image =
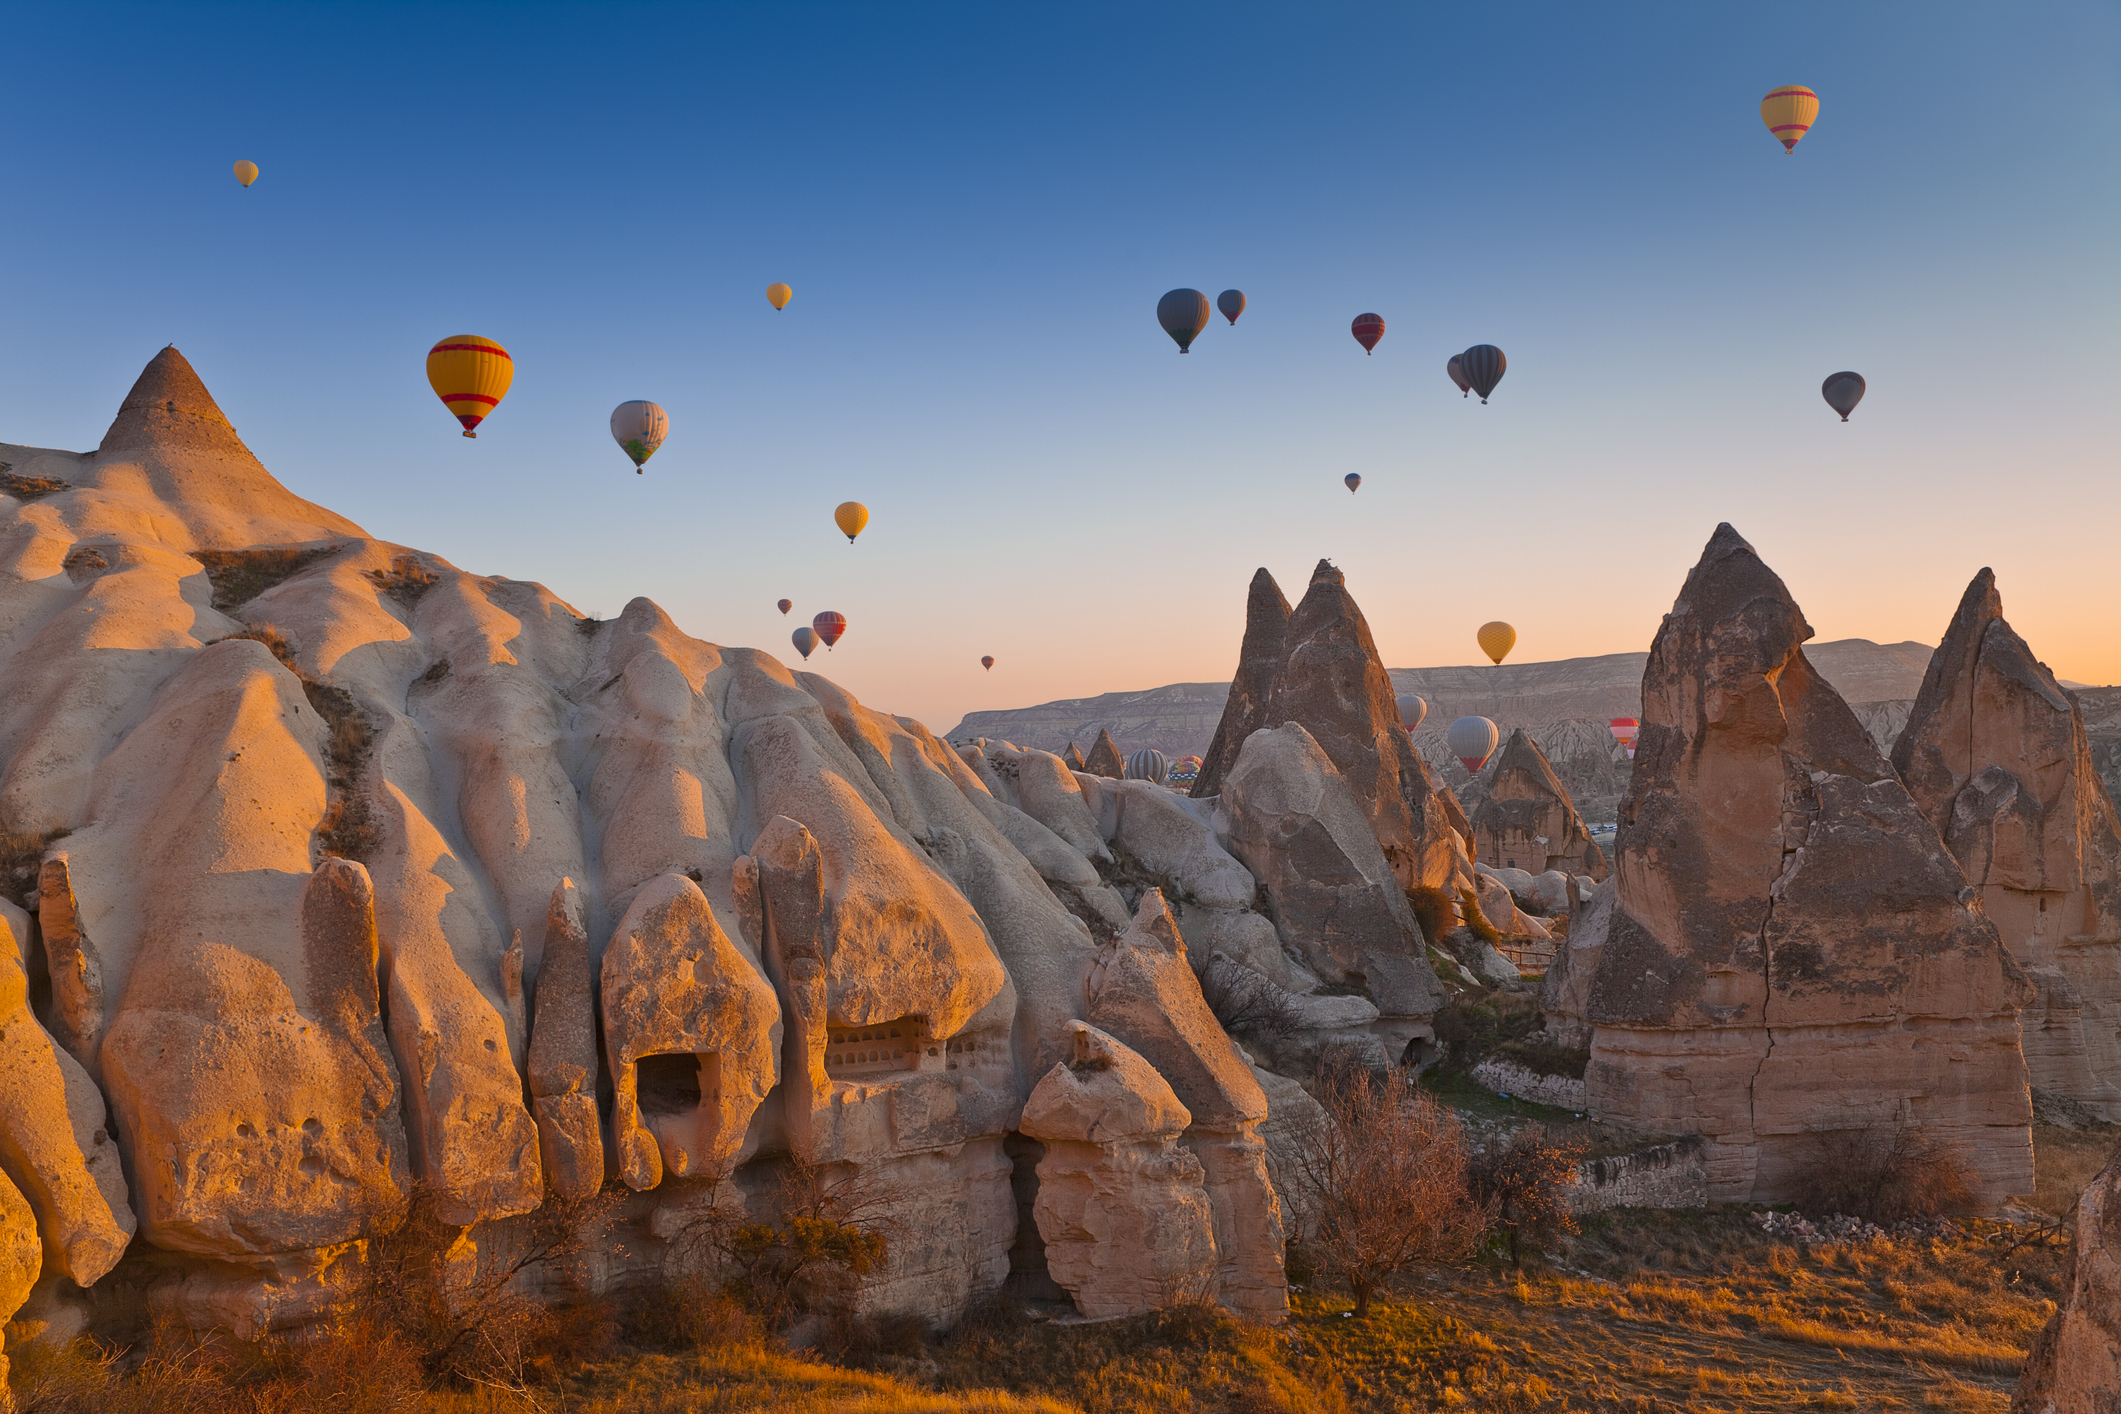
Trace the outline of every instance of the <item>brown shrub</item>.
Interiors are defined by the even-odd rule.
[[[1589,1148],[1583,1140],[1553,1142],[1542,1124],[1527,1125],[1473,1157],[1468,1175],[1473,1196],[1494,1211],[1496,1225],[1506,1234],[1511,1264],[1522,1266],[1522,1246],[1528,1242],[1537,1247],[1559,1234],[1577,1230],[1566,1195],[1575,1184],[1576,1168]]]
[[[1428,885],[1414,885],[1405,890],[1406,898],[1420,925],[1426,942],[1433,945],[1438,944],[1446,933],[1456,926],[1453,898],[1444,888]]]
[[[338,552],[344,546],[330,546],[308,549],[261,549],[230,551],[202,550],[191,553],[204,567],[213,590],[212,601],[214,609],[226,611],[248,602],[267,590],[291,578],[317,562]]]
[[[0,827],[0,895],[24,907],[37,892],[42,859],[53,843],[71,833],[64,827],[41,832],[23,831]],[[27,939],[19,939],[17,944],[27,947]]]
[[[389,571],[371,570],[365,573],[387,596],[409,609],[415,607],[419,601],[438,581],[438,576],[415,556],[407,554],[393,557]]]
[[[1482,911],[1476,894],[1472,890],[1461,888],[1459,892],[1459,904],[1465,925],[1476,937],[1492,946],[1501,941],[1503,935]]]
[[[1467,1156],[1458,1119],[1429,1093],[1411,1088],[1403,1071],[1380,1076],[1344,1065],[1322,1070],[1316,1093],[1324,1112],[1298,1136],[1293,1162],[1292,1203],[1300,1238],[1319,1266],[1347,1281],[1356,1298],[1356,1316],[1368,1316],[1372,1295],[1390,1277],[1419,1263],[1456,1263],[1470,1258],[1489,1223],[1491,1208],[1471,1196],[1466,1181]]]
[[[1795,1205],[1812,1216],[1848,1215],[1881,1225],[1929,1219],[1972,1209],[1975,1200],[1964,1171],[1948,1149],[1916,1125],[1900,1124],[1864,1129],[1820,1130],[1809,1136],[1808,1151],[1795,1176]]]
[[[69,483],[53,478],[24,476],[14,473],[11,464],[0,462],[0,492],[24,503],[31,502],[47,495],[72,489]]]

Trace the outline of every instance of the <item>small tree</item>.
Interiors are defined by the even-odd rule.
[[[1860,1129],[1816,1130],[1793,1175],[1796,1205],[1806,1213],[1821,1217],[1843,1214],[1886,1226],[1908,1220],[1924,1220],[1976,1207],[1976,1199],[1963,1168],[1954,1153],[1917,1125],[1903,1123]]]
[[[1516,1131],[1506,1140],[1473,1157],[1469,1170],[1473,1195],[1494,1212],[1494,1223],[1506,1233],[1512,1265],[1522,1267],[1522,1246],[1526,1241],[1537,1247],[1560,1233],[1577,1231],[1566,1193],[1576,1184],[1576,1169],[1588,1148],[1581,1140],[1553,1143],[1542,1124],[1533,1123]]]
[[[1470,1258],[1488,1224],[1489,1208],[1469,1194],[1466,1179],[1467,1156],[1458,1119],[1427,1093],[1412,1088],[1403,1070],[1381,1075],[1342,1064],[1324,1069],[1316,1085],[1323,1113],[1301,1132],[1293,1167],[1297,1191],[1292,1195],[1303,1239],[1313,1248],[1320,1266],[1346,1280],[1356,1299],[1356,1317],[1367,1317],[1377,1287],[1392,1276],[1419,1263],[1456,1263]]]

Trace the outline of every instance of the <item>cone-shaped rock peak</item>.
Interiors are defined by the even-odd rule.
[[[102,453],[151,447],[250,453],[188,360],[174,345],[166,346],[147,364],[122,403],[98,450]]]

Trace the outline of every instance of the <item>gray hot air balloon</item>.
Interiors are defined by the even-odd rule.
[[[1146,780],[1162,784],[1168,775],[1168,761],[1164,754],[1151,748],[1140,748],[1129,757],[1125,767],[1125,774],[1128,779]]]
[[[1845,423],[1863,397],[1868,387],[1863,377],[1850,371],[1842,371],[1829,376],[1822,385],[1822,396],[1839,415]]]
[[[806,660],[820,641],[819,636],[810,626],[803,626],[794,631],[791,637],[793,644]]]
[[[1477,773],[1494,752],[1499,740],[1499,730],[1494,722],[1482,716],[1467,716],[1454,720],[1447,732],[1447,744],[1454,755],[1458,756],[1469,772]]]
[[[1208,297],[1197,289],[1181,288],[1166,292],[1157,305],[1157,318],[1160,325],[1177,343],[1182,354],[1189,352],[1190,345],[1208,323],[1211,311]]]
[[[1234,289],[1226,289],[1217,298],[1217,307],[1226,317],[1233,326],[1248,304],[1245,296],[1241,291]]]
[[[1410,733],[1417,729],[1425,717],[1428,707],[1425,699],[1416,694],[1400,694],[1396,701],[1402,727]]]

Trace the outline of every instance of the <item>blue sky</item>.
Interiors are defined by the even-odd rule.
[[[645,593],[701,638],[778,649],[819,608],[848,614],[847,639],[812,663],[874,705],[950,727],[964,710],[1229,675],[1250,573],[1267,564],[1293,599],[1321,555],[1339,562],[1393,666],[1475,661],[1478,623],[1512,620],[1520,662],[1644,647],[1716,521],[1730,519],[1783,575],[1823,638],[1935,639],[1973,571],[1994,564],[2012,621],[2063,676],[2121,682],[2121,599],[2111,588],[2121,502],[2120,7],[2108,4],[1331,5],[12,6],[0,22],[11,65],[0,255],[0,440],[90,448],[142,363],[175,340],[255,451],[296,491],[470,570],[542,580],[583,610],[610,614]],[[515,354],[516,386],[475,442],[461,439],[422,374],[427,346],[462,332],[497,338]],[[1166,289],[1245,289],[1251,308],[1179,357],[1152,314]],[[671,439],[638,478],[607,435],[610,408],[640,396],[669,409]],[[1820,91],[1819,124],[1788,158],[1758,120],[1760,95],[1793,81]],[[1505,348],[1511,368],[1489,407],[1457,397],[1442,364],[1475,341]],[[1846,426],[1819,399],[1823,377],[1859,370],[1871,392]],[[851,549],[829,519],[844,498],[870,504],[872,526]],[[1367,359],[1347,330],[1367,310],[1389,330]],[[228,172],[241,157],[264,171],[247,191]],[[775,279],[796,289],[780,314],[763,297]]]

